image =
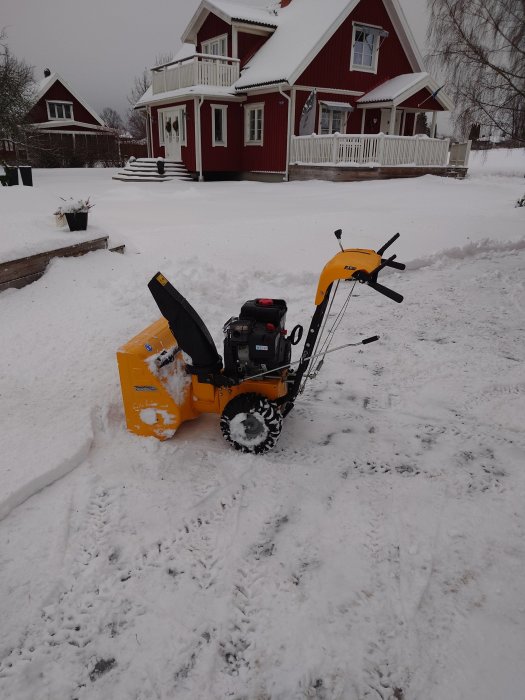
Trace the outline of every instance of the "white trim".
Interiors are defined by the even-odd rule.
[[[62,129],[40,129],[41,133],[54,134],[66,134],[77,135],[96,136],[100,135],[110,137],[113,135],[108,131],[91,131],[93,132],[85,131],[78,131]]]
[[[201,54],[207,54],[214,57],[228,57],[228,33],[224,34],[221,34],[201,42]],[[211,51],[211,45],[215,43],[223,44],[223,41],[225,46],[225,50],[222,54],[220,50],[218,54],[216,54]]]
[[[210,104],[212,117],[211,121],[212,129],[212,135],[211,135],[213,147],[227,147],[228,143],[228,132],[227,113],[228,105]],[[215,141],[215,122],[216,110],[221,111],[222,115],[222,129],[223,141]]]
[[[51,122],[52,121],[74,120],[73,102],[65,100],[46,100],[46,103],[48,118]],[[51,105],[70,106],[70,117],[65,116],[65,109],[64,112],[64,116],[62,117],[52,116],[50,107]]]
[[[53,128],[58,131],[62,125],[65,127],[79,126],[80,127],[87,128],[95,132],[106,132],[110,133],[112,131],[105,126],[100,126],[93,124],[81,122],[73,120],[64,120],[56,119],[45,122],[39,122],[31,124],[32,127],[36,129]]]
[[[243,33],[255,35],[260,36],[265,36],[273,34],[276,30],[276,27],[263,25],[259,26],[255,26],[238,20],[233,20],[231,23],[232,28]]]
[[[244,105],[244,146],[264,146],[264,112],[265,102],[260,103],[248,103]],[[250,112],[261,110],[261,131],[259,140],[249,140]]]
[[[376,26],[365,23],[353,22],[353,26],[351,43],[350,64],[349,69],[353,72],[363,72],[377,74],[379,50],[380,46],[380,37],[377,32],[373,32],[373,43],[371,51],[371,65],[359,64],[354,63],[356,39],[356,33],[366,31],[367,28],[376,29]]]
[[[349,90],[332,88],[326,88],[319,86],[307,86],[295,85],[294,88],[296,90],[310,92],[315,89],[319,93],[338,94],[359,97],[361,97],[366,93],[362,91]]]

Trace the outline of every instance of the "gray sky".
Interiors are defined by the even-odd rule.
[[[9,46],[13,54],[35,67],[35,79],[42,79],[45,66],[58,72],[89,105],[99,112],[105,107],[113,107],[124,117],[128,106],[126,97],[130,90],[135,76],[154,63],[155,55],[177,50],[180,45],[180,35],[199,4],[199,0],[81,0],[1,0],[0,15],[0,26],[7,29]],[[422,51],[424,47],[426,28],[426,0],[399,0]],[[260,0],[243,0],[248,4],[260,4]]]

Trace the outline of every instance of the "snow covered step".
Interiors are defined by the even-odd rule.
[[[117,173],[112,179],[127,182],[160,182],[172,180],[178,180],[189,181],[193,179],[183,163],[179,161],[162,161],[164,164],[164,173],[160,174],[157,167],[158,159],[152,158],[141,158],[127,164],[125,168]]]

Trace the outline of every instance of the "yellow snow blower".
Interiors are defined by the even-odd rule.
[[[244,303],[238,317],[231,317],[224,326],[224,360],[219,354],[208,330],[195,310],[159,271],[151,280],[148,286],[163,316],[118,350],[117,355],[127,426],[130,431],[140,436],[153,436],[161,440],[172,437],[181,424],[204,413],[219,413],[222,433],[227,441],[242,452],[263,453],[272,448],[280,435],[283,419],[290,411],[308,379],[317,375],[327,354],[347,347],[366,344],[378,340],[378,335],[331,349],[334,334],[345,313],[356,284],[362,282],[400,304],[402,296],[377,282],[378,273],[386,266],[402,271],[406,266],[395,261],[396,256],[382,257],[387,248],[398,238],[398,233],[377,251],[362,249],[343,249],[340,231],[335,233],[341,249],[325,266],[320,277],[315,299],[315,309],[299,361],[291,363],[291,349],[302,340],[303,328],[297,324],[289,335],[285,327],[287,307],[283,299],[258,298]],[[351,282],[350,290],[330,329],[326,328],[340,282]]]

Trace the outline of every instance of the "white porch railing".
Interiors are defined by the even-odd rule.
[[[152,70],[152,87],[154,95],[161,93],[199,85],[206,85],[218,87],[230,87],[239,77],[239,60],[227,57],[220,57],[204,54],[196,54],[186,59],[183,59],[157,67]]]
[[[433,139],[423,136],[391,136],[383,134],[350,135],[292,136],[290,164],[366,165],[371,166],[446,166],[448,162],[449,140]]]

